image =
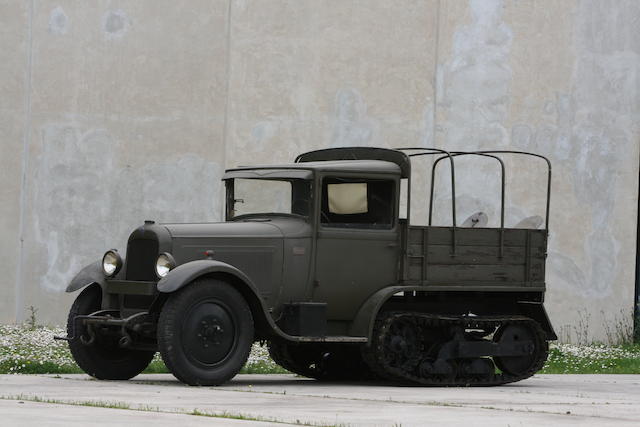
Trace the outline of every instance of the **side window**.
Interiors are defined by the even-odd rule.
[[[394,196],[395,182],[391,180],[369,180],[346,178],[332,178],[323,178],[322,189],[321,221],[324,226],[332,227],[351,228],[390,229],[394,226]]]

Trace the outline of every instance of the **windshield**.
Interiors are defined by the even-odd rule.
[[[302,179],[267,179],[235,178],[227,181],[227,214],[229,220],[243,216],[262,214],[281,214],[308,217],[310,209],[310,181]]]

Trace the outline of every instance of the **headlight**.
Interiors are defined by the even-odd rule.
[[[172,270],[176,265],[175,261],[171,254],[165,252],[165,253],[160,254],[156,262],[156,273],[159,278],[162,278],[166,276],[170,270]]]
[[[104,274],[108,277],[112,277],[116,275],[119,271],[122,266],[122,260],[120,256],[115,249],[106,252],[103,257],[102,261],[102,265]]]

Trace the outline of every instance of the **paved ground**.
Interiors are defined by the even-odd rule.
[[[131,381],[121,382],[97,381],[83,375],[0,375],[0,425],[123,425],[186,426],[215,425],[272,425],[276,423],[327,425],[417,426],[421,425],[456,426],[466,425],[483,426],[579,425],[584,426],[637,425],[640,419],[640,375],[542,375],[511,385],[488,388],[431,388],[378,385],[321,383],[288,375],[240,375],[225,386],[200,388],[184,386],[169,375],[142,375]],[[195,413],[215,416],[194,416]]]

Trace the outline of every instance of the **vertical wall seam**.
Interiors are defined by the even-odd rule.
[[[436,140],[437,116],[438,81],[438,72],[439,50],[440,26],[440,22],[441,0],[437,0],[436,7],[435,46],[434,56],[433,83],[433,94],[432,117],[432,147],[439,147]]]
[[[24,319],[24,253],[24,243],[26,223],[27,186],[29,147],[31,138],[32,100],[32,74],[33,52],[33,26],[34,0],[29,3],[28,22],[27,51],[27,70],[25,78],[25,127],[23,141],[21,186],[19,209],[19,250],[15,286],[15,318],[16,322],[22,322]]]
[[[640,342],[640,155],[638,161],[639,169],[638,188],[637,192],[638,200],[636,218],[636,262],[635,289],[634,294],[633,317],[632,321],[633,327],[634,342]]]
[[[228,0],[227,16],[227,20],[225,56],[226,66],[225,75],[225,99],[223,131],[223,144],[224,156],[223,163],[226,169],[227,158],[228,128],[229,101],[230,79],[230,61],[231,57],[230,50],[231,26],[231,22],[232,0]]]
[[[225,79],[225,100],[223,126],[223,148],[222,146],[223,157],[222,161],[223,169],[227,169],[227,160],[228,128],[229,102],[230,82],[231,54],[230,49],[231,45],[230,41],[231,37],[231,26],[232,0],[228,0],[227,7],[227,13],[225,57],[226,62],[225,69],[226,74]],[[221,205],[222,218],[224,221],[225,215],[225,201],[224,196]]]

